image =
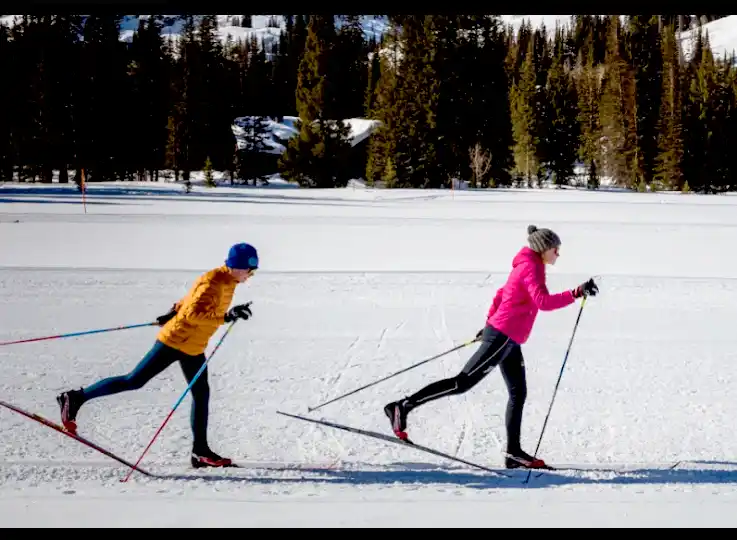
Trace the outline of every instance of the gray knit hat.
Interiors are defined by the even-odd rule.
[[[529,225],[527,230],[528,232],[528,241],[531,249],[532,249],[538,253],[542,253],[547,250],[561,245],[561,241],[558,235],[549,229],[539,229],[534,225]]]

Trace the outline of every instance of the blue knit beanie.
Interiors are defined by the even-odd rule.
[[[230,268],[237,269],[258,269],[258,255],[256,249],[252,246],[246,243],[240,243],[232,246],[229,251],[225,264]]]

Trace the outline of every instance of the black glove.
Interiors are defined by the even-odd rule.
[[[574,298],[579,298],[583,296],[595,296],[599,291],[598,287],[592,278],[575,288],[572,292]]]
[[[224,318],[226,323],[234,321],[238,319],[248,320],[252,315],[250,308],[251,302],[247,302],[249,303],[234,306],[226,313]]]
[[[177,312],[173,306],[169,312],[165,314],[160,316],[156,319],[159,325],[159,326],[163,326],[170,320],[176,316]]]
[[[479,330],[475,337],[476,340],[480,339],[484,331],[483,327],[481,330]]]

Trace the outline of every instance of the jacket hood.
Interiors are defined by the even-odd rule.
[[[513,260],[512,265],[514,268],[525,262],[529,263],[538,264],[542,262],[542,259],[540,255],[529,247],[525,246],[517,253]]]

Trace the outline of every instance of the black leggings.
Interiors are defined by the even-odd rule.
[[[526,377],[523,357],[520,345],[514,342],[505,335],[488,325],[483,331],[481,345],[457,376],[432,383],[408,398],[405,404],[408,411],[421,405],[445,396],[462,394],[474,387],[498,364],[507,387],[509,396],[506,411],[507,451],[513,453],[520,450],[520,439],[522,415],[527,393]]]
[[[83,398],[84,402],[101,397],[139,389],[175,362],[179,362],[185,379],[189,385],[206,360],[206,355],[190,356],[156,341],[153,347],[131,372],[125,375],[110,377],[99,381],[88,387],[83,389]],[[193,451],[200,453],[206,452],[208,448],[207,433],[210,394],[207,369],[206,367],[191,388],[192,402],[190,417],[190,422],[194,440]]]

